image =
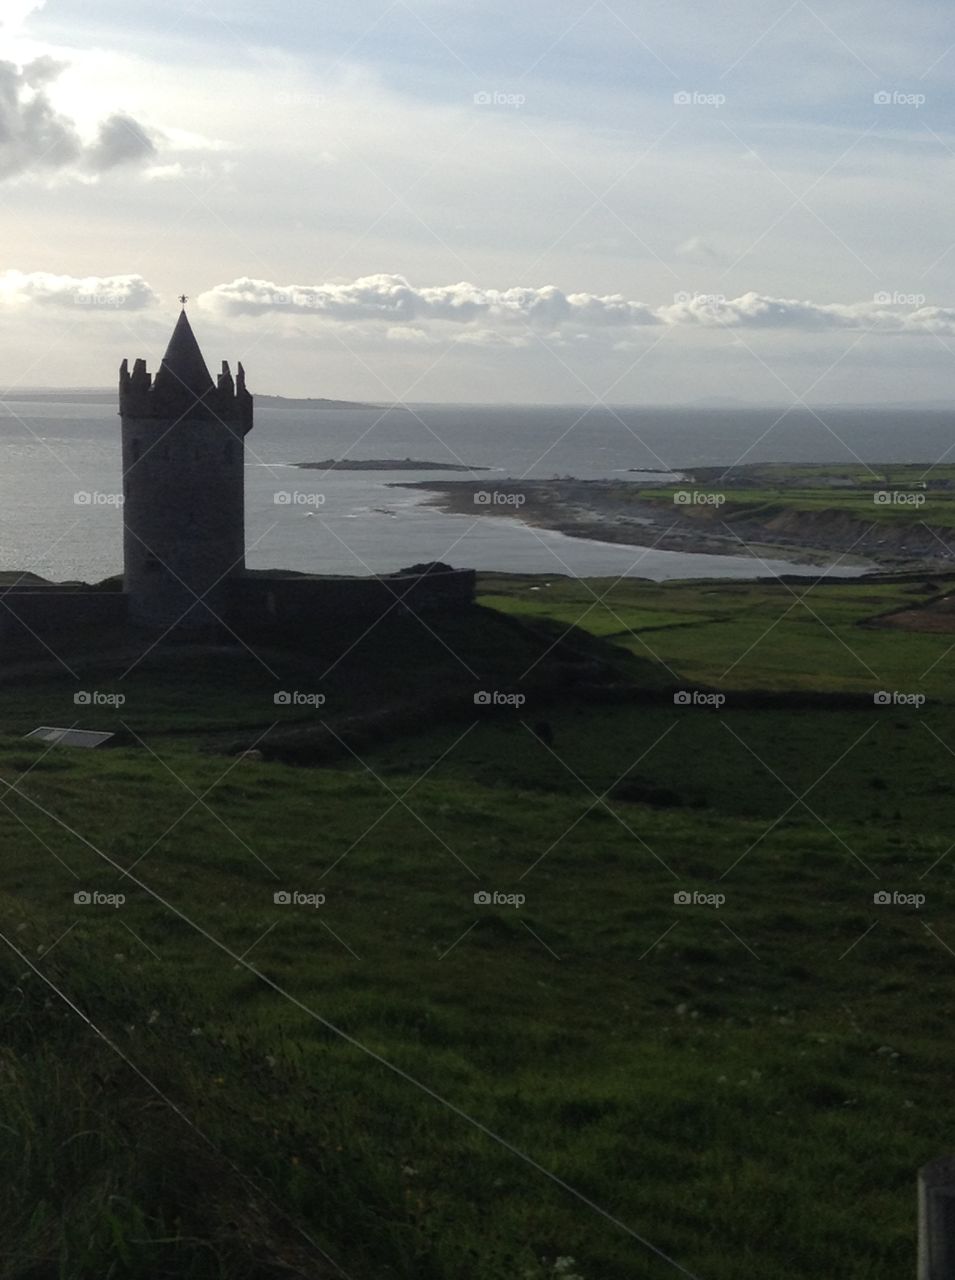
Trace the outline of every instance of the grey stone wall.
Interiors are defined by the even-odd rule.
[[[465,611],[474,602],[476,578],[474,571],[442,569],[436,572],[410,572],[368,578],[288,576],[261,574],[227,578],[218,599],[224,624],[215,620],[216,636],[228,643],[230,631],[237,635],[268,638],[273,643],[321,632],[338,631],[360,632],[378,621],[411,612],[422,617],[441,612]],[[0,589],[0,656],[42,658],[57,652],[57,644],[69,639],[71,649],[76,638],[94,646],[98,636],[121,638],[127,625],[142,626],[140,619],[132,613],[133,598],[125,591],[57,584],[34,584]],[[171,609],[179,606],[180,598],[169,597]]]
[[[387,615],[395,618],[410,611],[423,616],[434,612],[464,610],[474,602],[476,578],[474,570],[455,570],[444,567],[432,572],[408,572],[364,578],[290,576],[251,574],[230,582],[230,621],[241,635],[275,628],[288,634],[315,630],[363,628]]]
[[[87,632],[92,643],[99,633],[114,632],[123,627],[127,619],[127,597],[121,591],[104,591],[93,588],[72,588],[54,584],[41,585],[18,588],[0,588],[0,652],[7,654],[26,652],[36,656],[49,656],[49,648],[56,652],[58,641],[81,632]]]
[[[124,585],[129,597],[129,621],[134,625],[163,629],[174,626],[193,630],[217,627],[228,606],[228,578],[244,571],[244,448],[242,427],[214,419],[173,421],[164,419],[123,417],[122,422],[124,493]]]

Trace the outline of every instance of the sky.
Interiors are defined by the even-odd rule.
[[[158,364],[183,294],[208,363],[244,361],[252,391],[390,402],[661,404],[736,399],[754,404],[939,402],[955,397],[955,14],[943,4],[784,0],[520,0],[277,0],[168,0],[154,7],[111,0],[0,0],[0,395],[35,386],[111,386],[124,356]]]

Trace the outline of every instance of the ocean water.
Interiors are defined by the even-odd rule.
[[[955,418],[944,411],[838,409],[807,410],[440,406],[422,405],[407,409],[310,411],[293,408],[260,408],[246,446],[247,560],[251,568],[281,567],[312,572],[362,574],[392,570],[433,558],[459,566],[533,573],[638,576],[659,580],[684,577],[736,577],[819,570],[751,558],[684,554],[575,539],[495,517],[446,514],[424,505],[425,493],[392,485],[403,480],[471,478],[468,472],[320,472],[300,470],[293,463],[331,458],[410,458],[491,468],[475,474],[490,490],[496,480],[530,477],[631,478],[630,469],[674,470],[701,465],[728,466],[740,461],[843,462],[935,462],[955,450]],[[121,513],[112,496],[122,492],[119,423],[114,404],[34,398],[0,403],[0,569],[29,570],[51,579],[95,581],[122,569]],[[284,493],[299,495],[292,503],[275,500]]]

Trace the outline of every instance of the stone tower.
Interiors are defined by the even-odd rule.
[[[124,512],[124,583],[132,624],[157,629],[212,630],[226,618],[229,579],[244,573],[244,437],[253,426],[253,398],[247,391],[241,362],[234,381],[225,361],[215,386],[183,308],[155,378],[147,372],[145,360],[137,359],[131,374],[125,359],[120,370],[119,394],[122,429]]]

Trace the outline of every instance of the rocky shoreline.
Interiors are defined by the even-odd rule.
[[[688,553],[738,556],[747,553],[805,564],[824,566],[837,562],[846,568],[869,564],[900,571],[948,567],[955,558],[928,527],[907,526],[897,531],[866,525],[844,512],[809,513],[791,509],[765,520],[754,514],[726,514],[715,507],[666,505],[642,497],[633,481],[557,479],[496,481],[493,491],[477,480],[400,482],[399,486],[428,491],[427,503],[450,513],[509,518],[577,538]]]

